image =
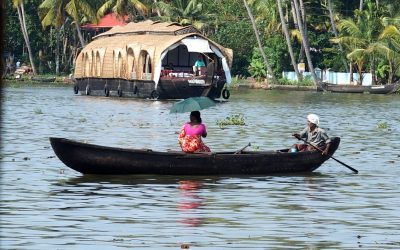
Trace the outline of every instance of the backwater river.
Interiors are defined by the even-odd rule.
[[[400,180],[400,95],[342,94],[306,92],[252,90],[248,89],[232,90],[230,99],[200,113],[208,131],[208,136],[204,141],[214,151],[231,151],[239,149],[251,142],[250,150],[269,150],[286,148],[297,142],[290,134],[306,127],[306,114],[315,113],[320,116],[320,126],[328,131],[328,135],[341,137],[341,144],[334,157],[360,171],[358,176],[334,160],[329,160],[313,173],[291,175],[253,176],[109,176],[83,175],[65,166],[55,155],[49,143],[49,137],[63,137],[101,145],[131,148],[146,148],[163,151],[168,149],[179,150],[177,138],[180,128],[189,118],[189,114],[170,114],[169,109],[175,101],[137,100],[73,95],[72,87],[24,87],[2,89],[1,166],[0,249],[218,249],[400,249]],[[236,114],[242,114],[247,125],[219,127],[219,121]]]

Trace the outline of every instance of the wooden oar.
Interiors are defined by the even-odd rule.
[[[240,149],[234,152],[234,154],[239,154],[240,153],[245,149],[250,146],[251,146],[251,145],[250,141],[247,145]]]
[[[331,158],[339,163],[353,171],[356,174],[358,174],[358,170],[355,169],[339,160],[335,158],[331,155],[327,155],[329,160],[329,158]],[[303,141],[304,142],[309,145],[313,147],[319,151],[322,152],[324,151],[319,148],[311,144],[305,140],[299,137],[293,136],[296,138]]]

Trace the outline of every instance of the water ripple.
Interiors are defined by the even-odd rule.
[[[305,116],[313,111],[321,116],[321,124],[331,136],[340,136],[342,141],[335,157],[361,171],[357,176],[333,160],[327,161],[316,173],[295,175],[203,177],[159,176],[84,176],[64,166],[55,156],[49,145],[48,136],[64,137],[97,144],[131,148],[150,148],[154,150],[178,149],[177,134],[183,123],[188,120],[188,114],[168,114],[173,101],[157,101],[73,96],[71,88],[21,88],[3,90],[1,173],[1,249],[8,249],[152,249],[179,249],[183,243],[198,249],[400,249],[400,218],[397,211],[400,206],[400,198],[398,190],[400,170],[400,121],[400,96],[362,95],[341,95],[328,93],[288,92],[253,90],[233,91],[231,100],[202,112],[203,119],[207,126],[209,136],[204,140],[214,150],[236,150],[251,142],[253,150],[285,148],[296,142],[290,134],[305,127]],[[246,125],[220,128],[217,121],[238,113],[244,114]],[[378,128],[378,123],[387,123],[387,128]]]

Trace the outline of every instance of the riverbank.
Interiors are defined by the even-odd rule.
[[[41,75],[31,76],[21,75],[21,77],[19,78],[11,77],[3,78],[2,81],[2,86],[4,87],[21,88],[19,87],[51,86],[55,87],[57,86],[61,86],[72,85],[73,83],[72,79],[66,76]]]
[[[73,81],[67,76],[41,75],[35,76],[23,76],[20,78],[12,78],[10,77],[2,79],[2,86],[5,87],[19,88],[22,87],[42,87],[46,86],[53,87],[71,85],[73,85]],[[282,84],[271,84],[266,81],[259,82],[251,77],[238,79],[237,77],[234,77],[230,86],[230,88],[237,89],[237,90],[244,89],[256,89],[273,90],[296,91],[320,91],[320,89],[315,86],[306,85]],[[400,94],[400,89],[393,94]]]
[[[3,86],[11,87],[42,86],[64,86],[69,84],[73,84],[72,80],[66,76],[59,76],[57,77],[53,75],[38,75],[34,76],[21,76],[21,78],[14,78],[10,77],[2,79],[3,82]],[[316,87],[312,86],[296,85],[285,85],[269,84],[265,81],[261,82],[257,82],[253,77],[249,77],[241,79],[234,78],[230,87],[238,89],[246,88],[257,89],[263,89],[270,90],[274,89],[283,90],[306,91],[315,91]]]
[[[313,86],[305,85],[299,84],[301,85],[287,84],[273,84],[269,83],[266,81],[259,82],[255,79],[251,77],[247,77],[249,78],[237,79],[239,78],[233,78],[232,87],[237,89],[244,88],[258,89],[273,90],[273,89],[280,90],[301,91],[317,91],[317,87]]]

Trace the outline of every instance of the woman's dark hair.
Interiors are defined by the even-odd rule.
[[[190,116],[192,116],[200,123],[202,123],[202,118],[201,120],[200,112],[198,111],[192,111],[190,114]]]

